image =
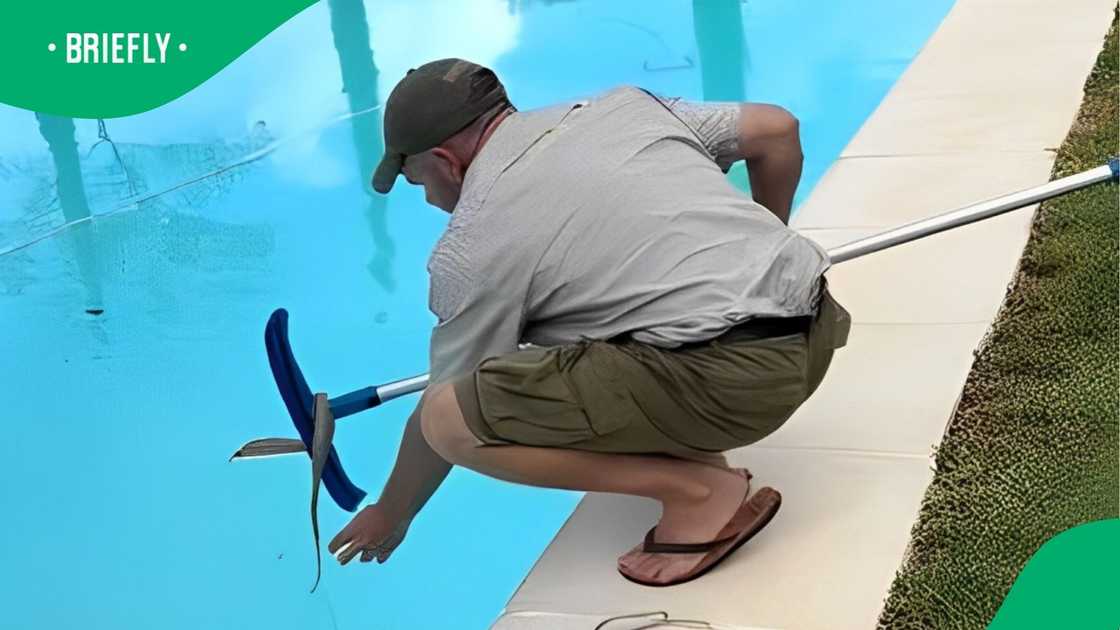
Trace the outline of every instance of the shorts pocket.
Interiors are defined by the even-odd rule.
[[[809,343],[804,333],[794,335],[729,344],[704,357],[707,369],[695,370],[696,376],[689,386],[691,406],[704,425],[718,429],[717,435],[722,434],[733,438],[732,448],[754,443],[773,432],[785,423],[806,399],[808,390],[806,380],[809,370]]]
[[[525,350],[484,361],[478,368],[477,382],[480,409],[486,422],[498,437],[518,444],[534,446],[566,446],[586,441],[615,432],[629,425],[638,411],[629,394],[620,384],[615,358],[609,355],[614,350],[603,342],[583,342],[569,346]]]
[[[625,364],[630,359],[615,346],[601,341],[588,342],[582,356],[571,368],[570,381],[585,413],[589,428],[597,436],[605,436],[620,430],[643,418],[642,413],[626,384],[625,370],[635,368]]]

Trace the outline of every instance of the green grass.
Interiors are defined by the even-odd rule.
[[[1120,255],[1118,187],[1110,182],[1045,203],[1038,212],[1013,287],[976,358],[946,436],[936,454],[936,472],[924,498],[906,558],[895,579],[878,625],[883,628],[983,628],[990,622],[1026,561],[1049,537],[1083,522],[1118,517],[1120,492],[1118,415],[1120,376],[1120,307],[1118,303]],[[1103,50],[1087,82],[1081,110],[1057,157],[1054,178],[1099,166],[1118,151],[1118,70],[1117,25],[1115,16]]]

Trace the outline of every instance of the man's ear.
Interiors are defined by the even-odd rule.
[[[457,183],[461,184],[464,178],[466,169],[463,163],[455,153],[443,147],[436,147],[431,150],[430,157],[438,159],[442,167],[447,169],[447,174]]]

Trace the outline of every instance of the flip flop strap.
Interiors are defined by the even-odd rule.
[[[645,537],[643,545],[643,552],[652,553],[684,554],[701,553],[709,551],[735,538],[738,534],[733,534],[722,538],[707,542],[699,543],[658,543],[653,540],[655,528],[651,528]]]

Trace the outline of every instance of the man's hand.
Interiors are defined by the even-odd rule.
[[[379,564],[385,562],[403,539],[410,523],[410,519],[401,519],[391,514],[389,509],[379,503],[368,506],[356,515],[347,526],[340,531],[329,544],[328,551],[333,554],[338,552],[337,559],[344,566],[361,552],[361,562],[369,562],[376,558]]]
[[[380,563],[385,562],[404,537],[411,522],[446,477],[452,466],[433,451],[424,439],[420,424],[420,406],[418,405],[406,424],[396,462],[378,502],[365,508],[330,542],[328,548],[344,566],[361,552],[361,562],[369,562],[375,558]]]

